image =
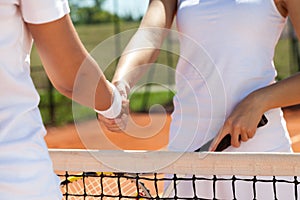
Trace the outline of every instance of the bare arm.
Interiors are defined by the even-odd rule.
[[[299,73],[279,82],[272,85],[259,90],[251,94],[261,102],[261,111],[265,112],[270,109],[278,107],[283,107],[292,105],[300,103],[300,75]],[[287,14],[291,21],[294,29],[297,35],[298,39],[300,39],[300,0],[282,0],[282,7],[286,10]]]
[[[127,98],[130,89],[141,77],[148,68],[157,58],[159,54],[159,49],[167,33],[167,30],[171,27],[177,8],[177,0],[150,0],[148,9],[142,21],[138,30],[131,39],[120,59],[112,82],[116,85],[119,91],[124,98]],[[128,122],[129,102],[125,100],[122,105],[122,111],[119,117],[113,120],[104,117],[99,114],[99,120],[102,121],[109,130],[118,132],[119,131],[124,130]]]
[[[230,115],[226,120],[222,128],[212,144],[211,149],[213,152],[223,137],[229,133],[232,135],[231,145],[238,148],[240,144],[239,137],[241,137],[241,141],[245,142],[250,139],[255,135],[257,125],[259,122],[264,112],[268,111],[269,109],[288,106],[298,104],[300,103],[300,73],[272,85],[265,87],[253,92],[238,104]]]
[[[46,72],[49,78],[57,90],[64,95],[86,106],[100,110],[105,110],[111,106],[112,92],[109,86],[107,85],[105,77],[95,61],[91,58],[86,50],[83,46],[74,28],[69,15],[67,15],[60,19],[49,23],[36,25],[37,24],[27,24],[30,31],[33,37]]]
[[[246,141],[254,136],[256,131],[256,127],[263,113],[273,108],[283,107],[298,104],[300,103],[300,73],[299,73],[286,79],[269,86],[265,87],[253,92],[238,104],[230,115],[226,120],[222,128],[215,139],[211,146],[211,150],[214,151],[221,140],[226,134],[231,133],[231,145],[235,147],[239,147],[240,145],[239,137],[241,137],[241,140],[245,142]],[[282,10],[286,11],[286,13],[290,18],[292,22],[294,28],[297,34],[298,39],[300,39],[300,0],[283,0],[285,1],[280,1]]]
[[[140,66],[152,63],[157,59],[159,52],[159,48],[162,43],[166,33],[166,29],[169,29],[171,26],[176,12],[177,4],[177,0],[150,0],[149,4],[148,9],[140,25],[139,29],[133,37],[129,43],[126,49],[121,57],[115,74],[112,82],[117,82],[118,80],[122,80],[128,83],[130,87],[134,85],[136,80],[140,78],[145,70],[145,68]]]

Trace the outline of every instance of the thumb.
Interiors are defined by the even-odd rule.
[[[230,133],[231,131],[229,127],[225,126],[223,126],[220,130],[217,135],[214,139],[210,146],[209,151],[216,151],[217,148],[220,143],[224,137]]]

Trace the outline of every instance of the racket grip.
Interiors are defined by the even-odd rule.
[[[265,115],[263,115],[257,127],[257,128],[265,126],[268,122],[268,120]]]
[[[227,134],[221,141],[217,147],[215,151],[218,152],[222,151],[227,148],[231,145],[231,135],[229,134]],[[257,128],[265,126],[268,122],[268,121],[265,115],[263,115],[258,125],[257,124]],[[241,136],[240,135],[239,140],[241,140]]]

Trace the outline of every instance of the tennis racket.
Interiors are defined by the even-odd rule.
[[[136,199],[143,199],[143,197],[151,198],[149,191],[142,182],[136,179],[136,174],[121,173],[101,172],[84,172],[82,173],[68,176],[65,180],[62,180],[60,184],[61,186],[62,193],[68,195],[65,195],[65,199],[71,200],[75,200],[77,196],[104,197],[100,199],[109,199],[115,197],[122,196],[122,199],[132,199],[136,197]]]

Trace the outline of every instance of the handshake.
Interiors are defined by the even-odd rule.
[[[97,116],[98,120],[102,122],[106,127],[109,131],[118,132],[125,130],[128,121],[129,109],[129,104],[128,95],[130,91],[130,87],[128,83],[124,81],[118,81],[113,84],[108,81],[107,81],[112,90],[113,94],[113,98],[111,106],[106,110],[103,111],[95,110],[97,112]]]

